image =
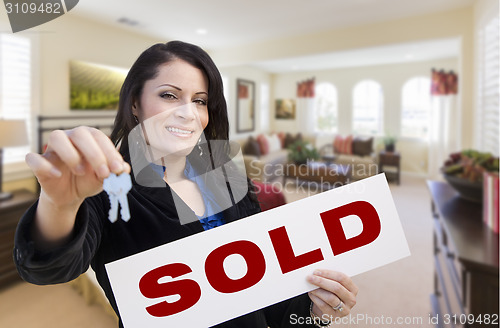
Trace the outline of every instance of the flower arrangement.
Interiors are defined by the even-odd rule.
[[[308,160],[318,160],[320,156],[318,151],[309,143],[303,140],[297,140],[292,144],[288,147],[289,153],[289,161],[290,161],[296,164],[302,164],[307,163]]]
[[[476,150],[470,150],[470,149],[450,154],[449,158],[446,160],[442,169],[443,173],[465,179],[471,182],[482,182],[483,174],[485,172],[499,172],[499,158],[494,156],[490,153],[484,152],[480,152]]]

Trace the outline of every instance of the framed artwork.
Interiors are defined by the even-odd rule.
[[[255,82],[241,79],[237,79],[237,93],[236,116],[237,124],[236,129],[238,133],[254,131],[255,127]]]
[[[295,99],[276,99],[275,104],[275,118],[278,119],[291,119],[291,120],[295,119],[296,115],[296,103]]]
[[[123,83],[129,70],[120,68],[79,61],[70,61],[70,109],[75,110],[114,110],[118,109],[119,94]]]

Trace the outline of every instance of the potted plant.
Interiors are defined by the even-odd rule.
[[[385,151],[388,152],[394,152],[395,150],[395,146],[397,139],[395,136],[388,134],[390,135],[386,135],[383,139],[383,142],[385,147]]]
[[[294,163],[299,165],[307,163],[308,160],[318,160],[320,156],[317,150],[309,143],[305,141],[301,140],[297,140],[292,144],[288,147],[289,153],[289,160]]]

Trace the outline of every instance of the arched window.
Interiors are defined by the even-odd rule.
[[[401,134],[400,136],[412,138],[427,139],[429,128],[429,118],[431,101],[430,100],[430,78],[426,77],[416,77],[410,79],[403,85],[402,92]]]
[[[382,134],[383,128],[383,91],[381,85],[377,82],[369,80],[365,80],[356,84],[353,90],[353,134],[370,135],[378,135]]]
[[[316,84],[315,91],[315,132],[323,132],[336,133],[338,130],[338,116],[337,93],[335,86],[327,82]]]

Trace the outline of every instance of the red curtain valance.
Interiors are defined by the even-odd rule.
[[[297,83],[297,98],[313,98],[315,93],[315,78],[312,78],[307,80],[303,81]]]
[[[446,72],[444,70],[440,70],[432,69],[431,73],[432,77],[431,88],[431,95],[442,95],[457,94],[458,88],[458,75],[452,71]]]

